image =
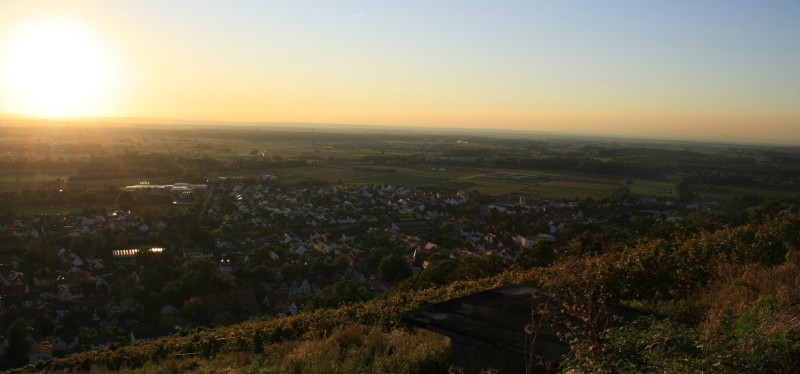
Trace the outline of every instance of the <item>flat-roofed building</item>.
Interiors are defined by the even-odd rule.
[[[174,192],[178,193],[187,191],[192,192],[198,190],[203,190],[207,189],[207,184],[201,184],[179,183],[171,184],[150,184],[149,182],[143,181],[136,185],[125,186],[123,190],[130,191],[145,190],[164,193],[169,192]]]
[[[112,255],[112,260],[115,265],[128,265],[133,263],[133,260],[137,253],[144,252],[159,253],[163,252],[164,248],[162,247],[146,247],[144,248],[133,248],[113,250]]]

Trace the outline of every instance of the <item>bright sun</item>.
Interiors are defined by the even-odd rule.
[[[114,64],[110,56],[103,47],[103,43],[88,27],[73,19],[62,17],[48,17],[23,22],[10,29],[0,48],[0,66],[2,77],[3,104],[0,109],[20,114],[54,117],[101,115],[108,111],[108,95],[113,87],[115,78]]]

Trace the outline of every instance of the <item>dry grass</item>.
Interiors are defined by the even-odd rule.
[[[705,325],[706,333],[710,334],[718,331],[722,324],[733,316],[739,316],[746,312],[756,313],[755,317],[760,317],[766,320],[771,320],[769,329],[778,329],[781,324],[780,331],[800,331],[800,317],[796,313],[800,308],[796,305],[800,300],[800,266],[793,263],[787,263],[772,267],[757,264],[739,265],[723,264],[718,267],[716,279],[702,295],[698,301],[698,306],[707,309]],[[775,315],[779,320],[768,314],[773,314],[776,310],[780,311]]]

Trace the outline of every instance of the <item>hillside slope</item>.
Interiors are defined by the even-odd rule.
[[[11,371],[17,373],[50,372],[54,373],[118,371],[133,372],[382,372],[447,372],[449,345],[445,338],[401,326],[398,321],[402,311],[511,283],[521,283],[570,295],[578,302],[618,301],[700,322],[697,328],[680,327],[669,322],[647,321],[611,330],[591,332],[577,325],[567,337],[574,350],[562,364],[562,370],[577,369],[582,372],[727,372],[797,372],[800,349],[800,321],[797,306],[800,298],[800,214],[785,212],[756,224],[749,224],[681,237],[646,239],[617,251],[587,256],[563,256],[548,267],[507,271],[496,276],[425,289],[389,293],[377,299],[333,309],[320,309],[285,318],[252,321],[225,327],[201,329],[149,342],[140,342],[120,348],[80,353],[70,358],[49,360]]]

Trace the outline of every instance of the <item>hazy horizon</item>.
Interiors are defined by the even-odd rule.
[[[347,132],[360,131],[369,131],[390,133],[447,134],[459,133],[463,135],[490,136],[505,138],[521,135],[533,137],[556,138],[592,138],[608,140],[618,140],[711,143],[747,145],[785,146],[794,147],[800,146],[800,139],[761,139],[753,137],[719,136],[715,137],[661,136],[630,133],[632,134],[604,132],[593,133],[589,132],[551,131],[532,129],[473,127],[455,127],[412,125],[372,124],[274,121],[227,121],[126,117],[93,117],[52,119],[0,114],[0,126],[5,125],[35,124],[42,125],[92,125],[101,126],[107,124],[111,125],[157,127],[165,126],[174,127],[212,126],[251,127],[261,127],[268,130],[321,131]]]
[[[318,123],[526,131],[581,135],[792,144],[800,144],[800,25],[800,3],[782,0],[765,4],[742,1],[644,3],[631,1],[558,3],[506,1],[489,4],[477,1],[409,2],[398,4],[359,1],[337,2],[169,2],[113,0],[100,2],[38,0],[22,2],[0,0],[0,113],[30,118],[121,117],[175,121]]]

